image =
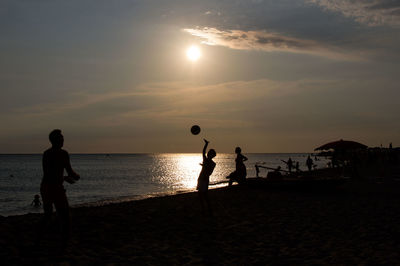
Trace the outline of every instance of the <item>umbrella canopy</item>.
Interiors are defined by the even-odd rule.
[[[363,149],[367,148],[367,146],[358,142],[352,141],[342,140],[338,140],[340,141],[336,141],[325,144],[319,147],[315,148],[315,150],[330,150],[328,149],[341,150],[359,149]]]

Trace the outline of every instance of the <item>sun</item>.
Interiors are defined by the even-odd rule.
[[[201,52],[199,48],[197,46],[193,45],[186,50],[186,55],[189,60],[193,62],[196,62],[201,56]]]

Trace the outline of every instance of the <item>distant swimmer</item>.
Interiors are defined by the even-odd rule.
[[[41,201],[40,200],[40,196],[36,194],[34,197],[33,202],[32,200],[31,206],[38,207],[42,205]]]
[[[206,209],[207,209],[209,215],[212,215],[212,209],[209,201],[208,194],[208,188],[210,175],[212,174],[216,164],[212,159],[216,156],[216,153],[214,149],[210,149],[207,153],[207,155],[206,156],[206,151],[209,143],[210,142],[205,139],[204,140],[205,144],[204,145],[202,153],[203,160],[202,165],[201,163],[202,167],[200,174],[198,178],[197,188],[201,204],[202,212],[204,216]]]

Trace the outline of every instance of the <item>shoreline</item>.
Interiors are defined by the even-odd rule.
[[[197,195],[196,188],[192,189],[182,190],[168,192],[164,192],[152,193],[144,195],[128,196],[124,196],[96,201],[84,203],[80,203],[74,204],[69,206],[71,212],[76,209],[89,209],[104,208],[113,207],[114,205],[127,204],[131,204],[152,199],[159,200],[167,198],[173,198],[181,195],[190,194]],[[43,215],[43,207],[37,207],[38,212],[31,212],[19,214],[5,215],[0,215],[0,219],[6,219],[21,218],[25,216],[38,216]],[[220,187],[210,187],[209,190],[210,191],[227,188],[229,187],[222,186]],[[55,215],[55,209],[53,209],[53,215]],[[238,186],[238,184],[233,184],[234,187]],[[68,198],[68,191],[67,196]]]
[[[69,246],[60,253],[57,226],[50,227],[49,232],[41,237],[39,242],[35,242],[35,228],[41,219],[42,214],[30,214],[0,218],[0,258],[6,264],[105,264],[109,263],[151,265],[196,265],[223,264],[233,265],[298,264],[302,265],[319,264],[400,264],[399,248],[400,214],[397,209],[400,204],[400,187],[399,182],[384,184],[355,181],[333,190],[321,191],[287,191],[234,186],[211,189],[209,195],[214,211],[214,217],[202,217],[197,192],[191,192],[94,207],[71,208],[72,231]]]
[[[82,203],[70,204],[70,208],[72,209],[86,207],[97,207],[106,206],[111,204],[115,204],[128,202],[145,200],[150,198],[154,198],[177,195],[185,193],[195,193],[197,189],[193,188],[191,189],[182,189],[173,191],[165,192],[159,192],[146,194],[142,195],[128,196],[124,196],[113,198],[106,199],[90,202]],[[1,215],[0,213],[0,218],[5,218],[10,217],[27,215],[32,214],[43,214],[43,207],[41,206],[34,209],[37,211],[35,212],[18,213],[7,215]],[[210,184],[210,190],[220,188],[224,186],[221,186],[229,183],[224,181],[222,182],[218,182],[214,184]],[[68,190],[67,192],[67,198],[68,196]]]

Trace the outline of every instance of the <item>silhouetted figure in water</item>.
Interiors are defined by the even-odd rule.
[[[257,164],[255,165],[256,171],[256,177],[259,178],[259,176],[260,170],[258,165]]]
[[[70,226],[69,207],[66,192],[63,185],[64,179],[64,169],[68,172],[68,177],[77,180],[81,177],[74,172],[71,166],[68,152],[62,149],[64,141],[64,139],[60,129],[54,129],[49,135],[49,139],[52,145],[52,147],[45,151],[42,158],[43,172],[43,178],[41,184],[41,193],[43,202],[44,216],[44,226],[48,226],[51,220],[53,209],[53,204],[54,204],[61,227],[64,245],[68,242]]]
[[[208,214],[212,216],[212,211],[209,200],[208,196],[208,192],[209,178],[213,171],[216,165],[216,163],[212,160],[216,155],[216,153],[214,149],[210,149],[206,156],[206,151],[209,143],[210,142],[205,139],[204,140],[205,144],[204,145],[202,153],[203,159],[202,165],[202,169],[198,178],[197,188],[201,204],[202,212],[204,216],[204,214],[206,209],[208,210]]]
[[[42,205],[40,204],[42,204],[40,200],[40,196],[39,195],[35,195],[33,200],[31,204],[31,206],[38,207]]]
[[[291,173],[293,166],[293,162],[291,158],[289,157],[288,161],[287,162],[287,166],[290,173]]]
[[[306,164],[308,168],[309,172],[310,171],[312,170],[313,162],[313,161],[309,155],[306,161]]]
[[[300,168],[298,160],[295,164],[295,169],[297,173],[300,172]]]
[[[247,174],[246,167],[244,163],[244,162],[248,160],[249,159],[245,156],[241,154],[241,149],[240,147],[236,147],[235,150],[235,154],[236,152],[237,156],[235,160],[236,168],[236,170],[230,174],[227,178],[229,179],[229,186],[231,186],[234,181],[239,182],[237,183],[242,184],[245,182]]]

